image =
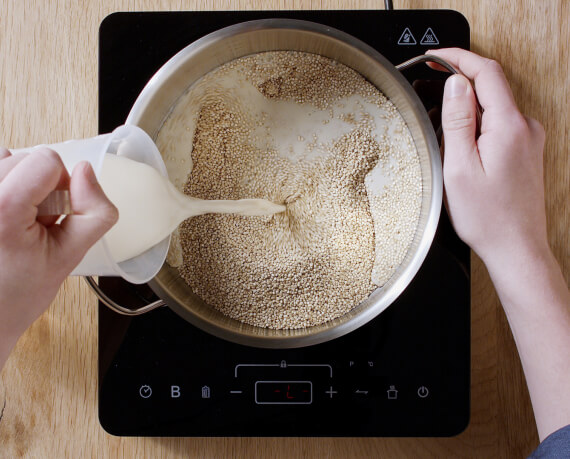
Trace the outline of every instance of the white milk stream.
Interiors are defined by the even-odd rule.
[[[105,236],[108,247],[116,262],[121,262],[139,255],[161,241],[174,231],[183,220],[191,217],[208,213],[230,213],[251,216],[270,215],[285,211],[285,206],[262,199],[218,200],[203,200],[187,196],[177,190],[174,185],[151,166],[115,154],[106,154],[99,178],[99,182],[107,196],[119,211],[119,220]]]

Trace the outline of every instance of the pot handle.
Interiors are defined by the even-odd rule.
[[[166,305],[162,300],[158,300],[135,309],[130,309],[120,305],[113,300],[107,295],[103,291],[92,276],[84,276],[84,278],[99,300],[112,310],[120,314],[128,316],[135,316],[140,315]]]
[[[464,75],[456,69],[449,63],[445,60],[437,56],[423,54],[425,55],[420,55],[406,61],[398,65],[396,65],[396,69],[400,71],[400,72],[416,65],[419,63],[431,62],[436,63],[440,65],[453,74],[459,74]],[[476,92],[474,91],[475,95],[476,105],[476,136],[477,138],[480,134],[481,123],[483,110],[477,98]]]
[[[445,60],[437,56],[426,54],[420,55],[406,61],[396,66],[397,70],[402,71],[414,66],[419,63],[430,62],[436,63],[440,65],[453,74],[461,73],[456,69],[449,63]]]

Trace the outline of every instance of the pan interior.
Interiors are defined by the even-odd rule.
[[[200,299],[179,275],[178,270],[166,264],[149,285],[174,311],[196,326],[219,337],[243,344],[275,348],[300,347],[326,341],[345,334],[368,322],[390,305],[411,281],[424,259],[435,233],[441,205],[441,167],[437,142],[429,121],[421,103],[408,83],[390,63],[374,50],[351,36],[317,24],[291,20],[262,20],[244,23],[222,29],[195,42],[180,52],[164,65],[150,81],[135,103],[126,123],[138,124],[154,138],[177,101],[189,87],[206,74],[223,64],[238,58],[259,52],[291,50],[318,54],[335,60],[353,69],[365,77],[391,100],[408,126],[419,156],[422,176],[422,200],[418,226],[412,243],[404,260],[390,280],[347,314],[323,324],[302,329],[277,330],[252,326],[227,317]]]

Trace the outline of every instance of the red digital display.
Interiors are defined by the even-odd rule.
[[[255,384],[255,402],[258,404],[312,404],[312,383],[309,381],[257,381]]]

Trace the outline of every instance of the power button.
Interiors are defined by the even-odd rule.
[[[425,386],[420,386],[417,391],[418,396],[421,398],[425,398],[429,395],[429,391],[427,387]]]

